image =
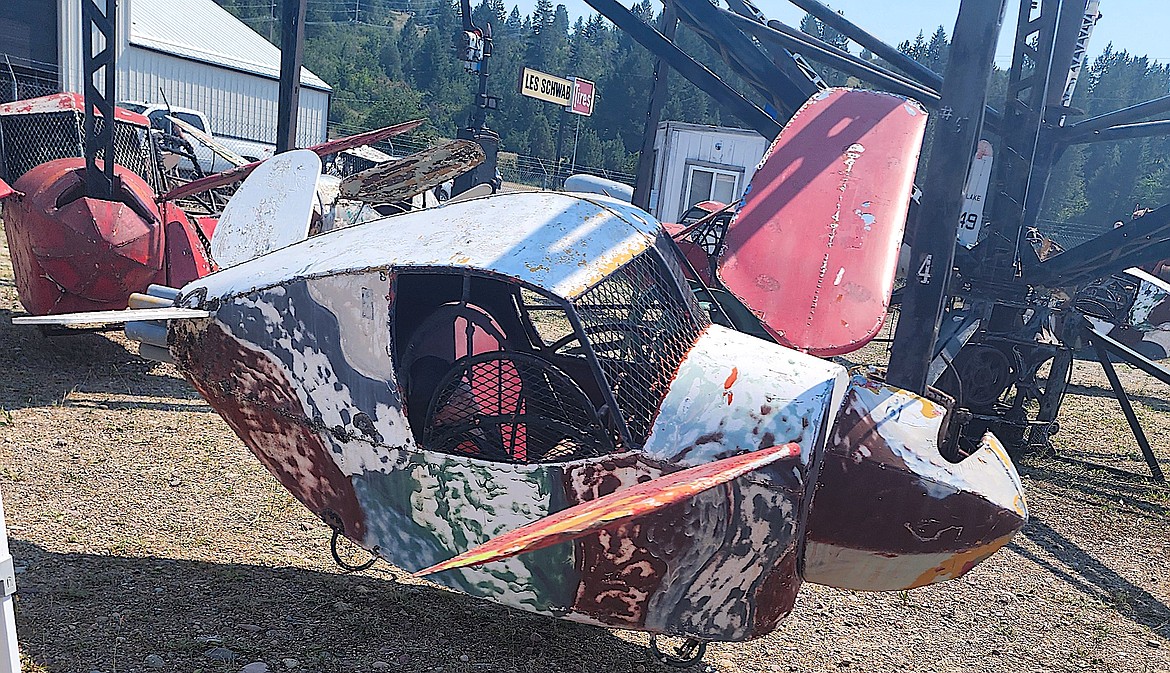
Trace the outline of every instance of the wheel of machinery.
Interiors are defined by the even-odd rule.
[[[1007,356],[999,349],[993,346],[980,344],[973,344],[965,347],[960,351],[939,381],[938,387],[955,396],[962,406],[975,409],[986,408],[995,404],[1013,380],[1012,366]]]

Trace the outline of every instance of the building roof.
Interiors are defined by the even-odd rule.
[[[133,45],[155,50],[198,61],[271,78],[280,78],[280,50],[212,0],[131,0],[128,4],[130,13],[131,27],[129,41]],[[301,85],[330,92],[331,87],[307,69],[301,68]]]
[[[607,197],[549,192],[520,192],[490,196],[384,218],[315,237],[192,282],[183,291],[184,296],[204,286],[209,298],[236,296],[298,278],[324,276],[376,268],[447,267],[477,269],[521,280],[561,298],[574,299],[638,254],[652,246],[661,227],[654,218],[635,207]]]

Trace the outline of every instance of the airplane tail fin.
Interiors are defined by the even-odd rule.
[[[423,576],[445,570],[478,565],[507,558],[585,536],[598,530],[624,523],[681,502],[702,492],[777,461],[799,457],[802,451],[797,443],[787,443],[715,461],[668,474],[617,492],[567,508],[492,539],[452,558],[419,571],[414,575]]]
[[[306,239],[308,234],[321,166],[320,158],[312,150],[293,150],[268,159],[249,175],[227,204],[212,235],[211,244],[212,257],[221,270]]]
[[[765,155],[725,236],[726,251],[716,271],[723,285],[759,317],[766,328],[781,344],[819,356],[845,354],[866,344],[882,327],[894,282],[895,266],[913,186],[913,179],[928,114],[918,103],[892,94],[846,89],[832,89],[816,93],[790,120]]]

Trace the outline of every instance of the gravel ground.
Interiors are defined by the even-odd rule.
[[[644,636],[534,617],[442,590],[383,563],[355,575],[341,573],[328,555],[329,530],[288,495],[171,367],[142,361],[116,332],[47,338],[33,329],[12,327],[7,318],[20,312],[7,255],[0,250],[0,478],[18,576],[18,631],[26,670],[62,672],[191,671],[345,671],[522,672],[664,671],[647,656]],[[988,671],[1170,671],[1170,490],[1054,460],[1026,459],[1020,465],[1034,517],[1014,543],[959,581],[902,594],[856,594],[807,584],[790,619],[773,634],[749,643],[711,645],[705,663],[710,671]],[[1056,442],[1063,452],[1091,449],[1100,461],[1134,461],[1136,448],[1095,364],[1081,363]],[[1136,402],[1167,472],[1169,419],[1164,390],[1125,372],[1137,389]]]

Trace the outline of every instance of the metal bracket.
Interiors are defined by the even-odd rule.
[[[13,557],[9,554],[0,559],[0,597],[7,597],[16,593],[15,569],[14,564]]]

